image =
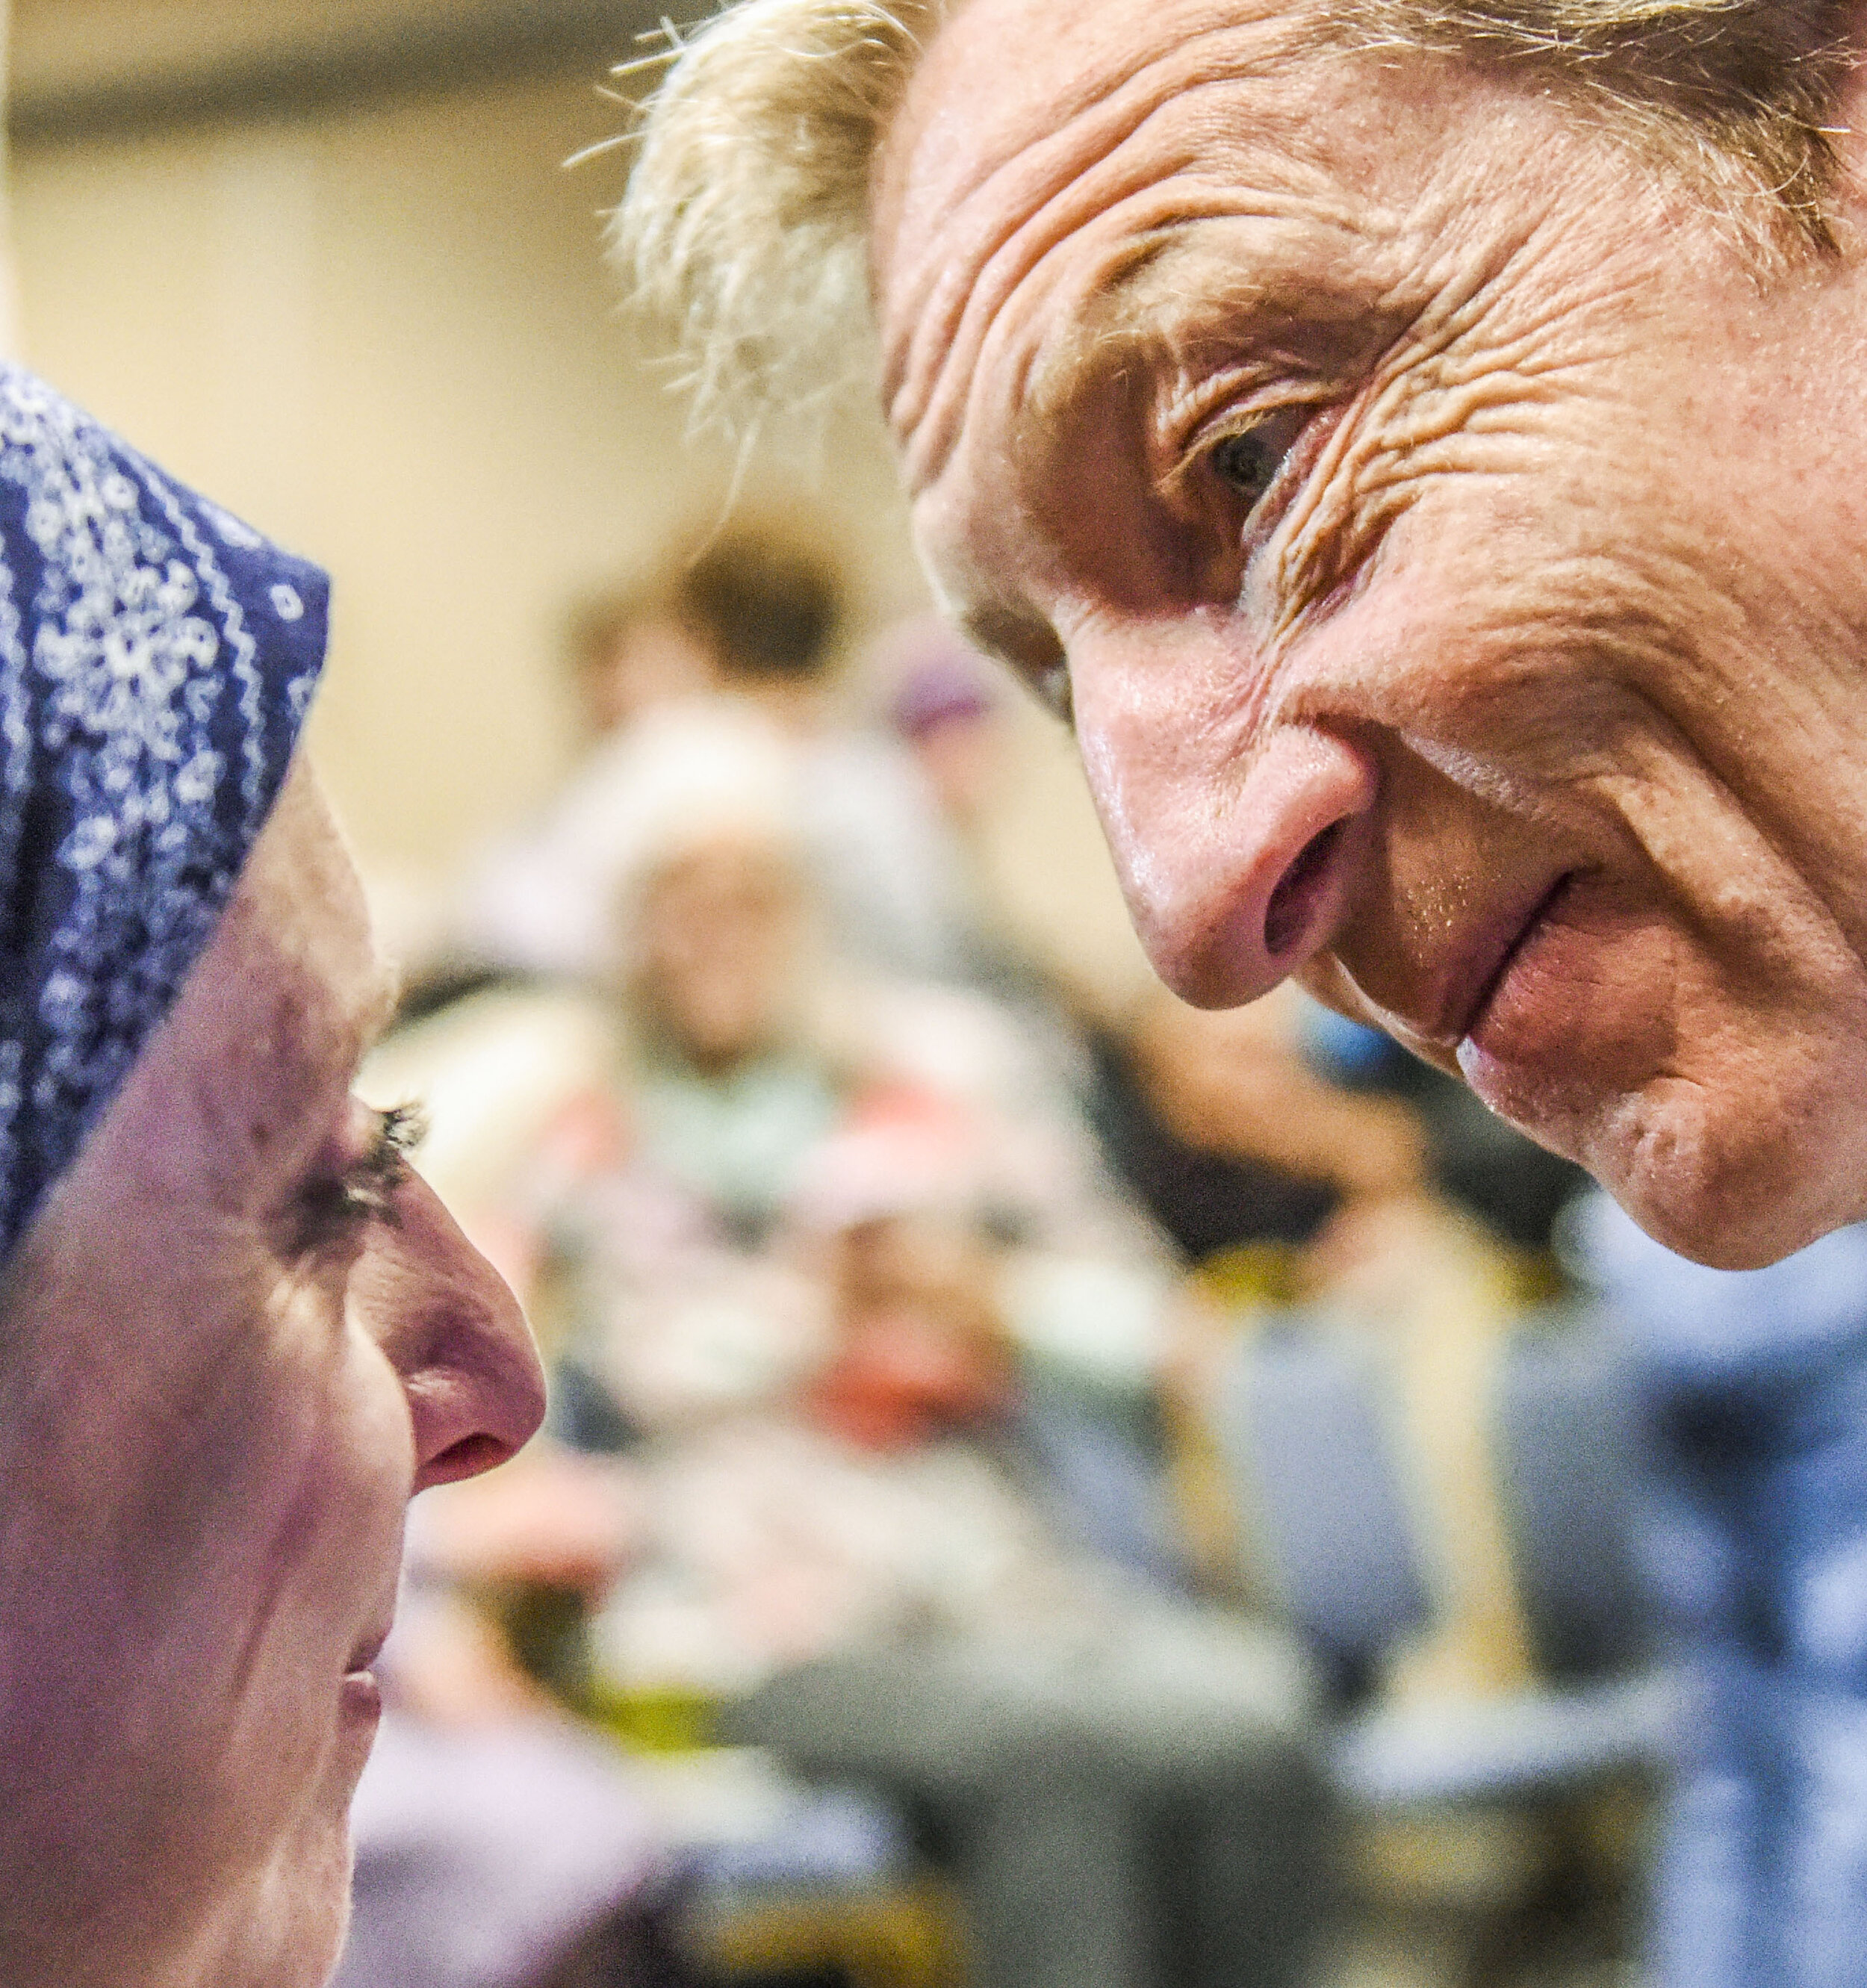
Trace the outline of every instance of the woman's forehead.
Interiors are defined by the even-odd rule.
[[[242,876],[229,919],[228,936],[238,956],[228,963],[232,982],[244,989],[240,1006],[288,1019],[253,1040],[266,1051],[260,1060],[288,1089],[340,1080],[345,1084],[394,1012],[396,978],[376,948],[360,879],[314,773],[301,761],[294,769]]]

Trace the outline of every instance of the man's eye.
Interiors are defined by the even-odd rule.
[[[1242,499],[1248,510],[1255,508],[1269,489],[1300,431],[1309,409],[1293,407],[1280,409],[1250,428],[1222,437],[1213,447],[1209,458],[1215,475]]]
[[[1044,667],[1037,674],[1035,685],[1040,700],[1050,712],[1067,726],[1073,726],[1074,720],[1072,683],[1067,660],[1060,658]]]

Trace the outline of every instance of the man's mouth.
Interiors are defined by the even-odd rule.
[[[1536,902],[1510,938],[1490,970],[1471,994],[1464,1016],[1449,1039],[1453,1046],[1470,1039],[1480,1030],[1498,993],[1517,962],[1546,921],[1571,891],[1577,872],[1569,871],[1561,875]]]
[[[1544,888],[1534,899],[1503,914],[1476,935],[1451,965],[1422,1025],[1402,1024],[1399,1032],[1421,1053],[1430,1054],[1447,1067],[1462,1043],[1480,1027],[1499,991],[1530,942],[1572,886],[1578,872],[1567,871]]]

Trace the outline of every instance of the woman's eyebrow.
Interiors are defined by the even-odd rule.
[[[399,964],[377,955],[373,995],[364,1012],[360,1036],[361,1050],[365,1053],[376,1044],[392,1022],[401,1002],[404,989],[404,975]]]

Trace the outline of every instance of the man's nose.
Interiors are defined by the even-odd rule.
[[[517,1300],[491,1264],[474,1248],[428,1185],[416,1177],[396,1193],[397,1226],[385,1227],[355,1273],[353,1300],[401,1380],[413,1422],[416,1461],[414,1490],[475,1476],[509,1459],[536,1431],[545,1413],[545,1386],[535,1344]]]
[[[1373,759],[1352,741],[1311,725],[1280,725],[1253,749],[1245,769],[1152,751],[1135,766],[1124,766],[1118,742],[1085,740],[1085,759],[1137,929],[1160,976],[1184,999],[1202,1008],[1236,1007],[1263,995],[1329,945],[1343,914],[1349,881],[1379,786]]]

